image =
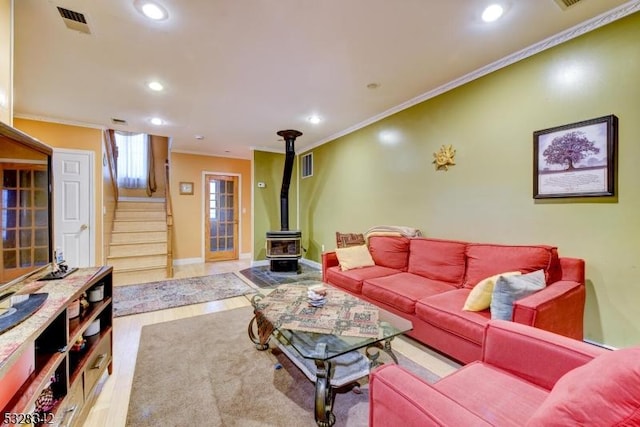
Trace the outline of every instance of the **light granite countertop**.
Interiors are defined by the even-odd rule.
[[[4,376],[7,370],[22,354],[28,342],[35,340],[54,318],[61,313],[68,303],[80,295],[82,288],[104,267],[91,267],[80,269],[63,279],[47,281],[37,281],[38,276],[21,283],[17,294],[48,293],[48,297],[40,308],[32,315],[14,327],[3,332],[0,336],[0,379]]]

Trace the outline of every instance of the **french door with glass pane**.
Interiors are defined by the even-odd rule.
[[[205,256],[206,261],[217,261],[238,259],[238,176],[206,175],[205,180],[206,187],[205,222],[206,247]]]

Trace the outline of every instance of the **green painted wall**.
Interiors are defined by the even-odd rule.
[[[640,12],[415,106],[346,136],[314,149],[314,176],[300,181],[300,223],[308,258],[319,262],[323,244],[327,251],[335,247],[335,231],[362,232],[375,225],[402,225],[418,227],[428,236],[474,241],[557,245],[561,255],[585,258],[587,266],[586,338],[619,347],[640,343],[640,273],[638,266],[640,254],[640,143]],[[532,152],[534,131],[602,116],[615,113],[619,119],[619,166],[617,199],[535,201],[532,197]],[[269,179],[275,182],[281,163],[271,154],[256,153],[256,180]],[[456,164],[448,172],[436,171],[432,163],[433,155],[443,144],[452,144],[457,151]],[[272,213],[277,199],[269,186],[266,193],[256,188],[256,214],[262,209]],[[256,249],[263,240],[263,232],[258,225],[272,219],[260,218],[256,215]],[[274,199],[269,205],[261,193]]]
[[[261,151],[253,151],[253,162],[254,224],[253,260],[265,260],[265,239],[267,231],[280,230],[281,223],[280,216],[280,194],[282,184],[285,154]],[[297,212],[298,200],[297,161],[293,169],[289,192],[289,229],[294,230],[298,229]],[[267,185],[263,188],[258,187],[259,181]]]

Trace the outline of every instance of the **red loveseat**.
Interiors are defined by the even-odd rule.
[[[467,365],[433,384],[428,383],[398,365],[384,365],[371,372],[369,386],[369,427],[401,426],[405,427],[446,426],[528,426],[533,427],[566,426],[640,426],[640,346],[612,351],[535,328],[502,320],[491,320],[486,327],[481,360]]]
[[[335,252],[322,253],[323,281],[412,321],[413,329],[407,335],[463,363],[480,359],[484,327],[491,318],[490,310],[476,311],[463,311],[464,304],[473,287],[484,279],[504,272],[517,271],[528,273],[543,269],[546,277],[546,288],[514,302],[512,320],[579,340],[583,340],[583,319],[585,300],[585,267],[583,259],[559,257],[556,247],[541,245],[524,246],[477,243],[417,237],[411,238],[392,236],[371,236],[368,241],[368,248],[375,265],[342,271]]]

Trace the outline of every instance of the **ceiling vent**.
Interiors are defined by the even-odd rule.
[[[88,25],[84,14],[64,8],[58,6],[57,8],[59,13],[63,20],[67,28],[87,34],[91,34],[91,32]]]
[[[127,121],[123,119],[113,118],[111,120],[113,124],[120,125],[127,125]]]
[[[561,9],[565,10],[570,7],[582,1],[583,0],[555,0],[555,2],[559,5]]]

